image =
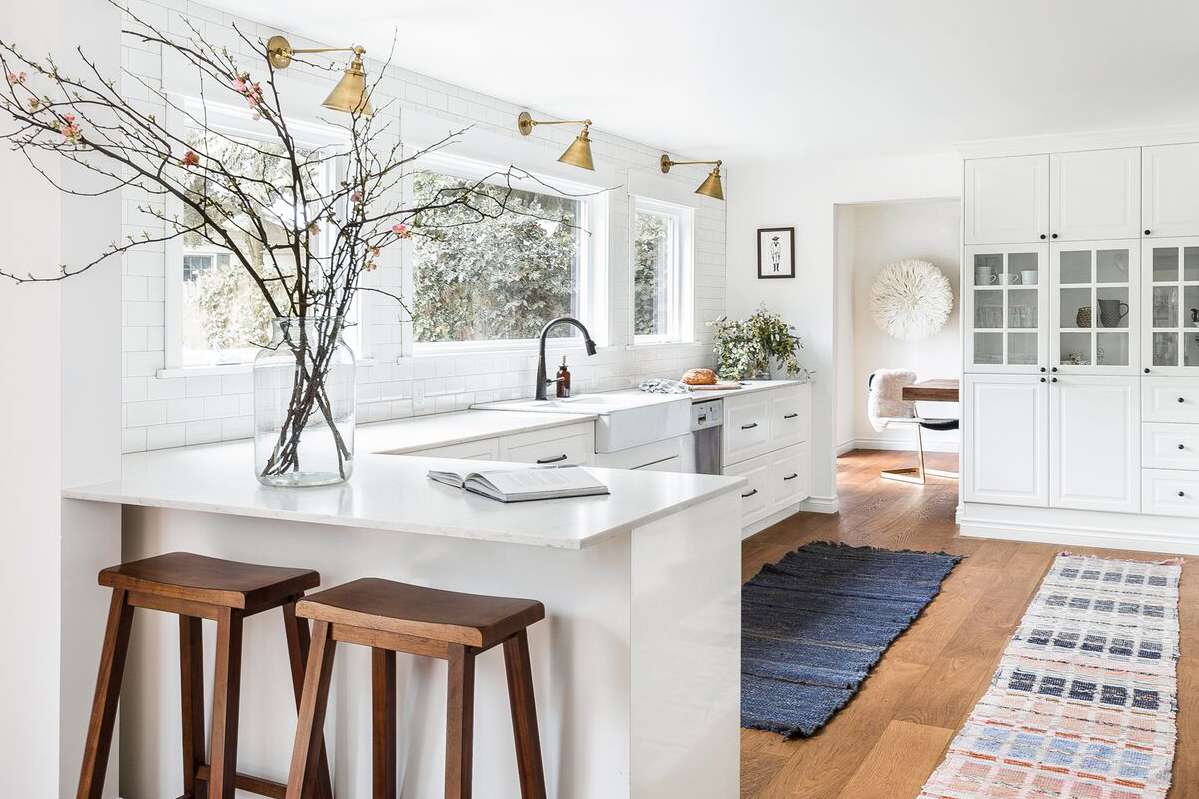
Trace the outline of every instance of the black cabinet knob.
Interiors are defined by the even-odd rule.
[[[1149,374],[1151,371],[1149,367],[1145,367],[1144,369],[1144,373]]]
[[[1051,368],[1051,371],[1055,373],[1058,372],[1058,368],[1056,366]]]
[[[1046,382],[1046,378],[1045,377],[1041,377],[1040,380],[1040,382],[1044,383]]]
[[[1143,234],[1147,236],[1151,235],[1151,231],[1150,229],[1146,229]]]
[[[1058,238],[1058,234],[1056,233],[1051,234],[1051,236],[1052,239],[1056,239]]]
[[[1043,373],[1046,372],[1046,368],[1041,366],[1039,371]]]
[[[1178,397],[1177,400],[1178,403],[1184,403],[1185,401],[1184,397]]]
[[[1047,234],[1040,234],[1040,239],[1043,240],[1047,238],[1046,235]]]
[[[1053,377],[1050,381],[1054,383],[1058,382],[1058,378],[1057,377]]]
[[[1181,443],[1177,445],[1178,450],[1182,450],[1186,447],[1183,446],[1185,445]]]
[[[1180,491],[1182,490],[1178,491],[1178,496],[1180,497],[1184,497],[1185,495],[1184,491]]]

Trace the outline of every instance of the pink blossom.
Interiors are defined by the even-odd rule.
[[[411,232],[405,224],[401,223],[398,223],[392,227],[391,230],[396,236],[402,239],[406,239],[411,237]]]
[[[74,114],[66,113],[62,115],[63,121],[68,125],[74,125],[76,118]]]
[[[363,200],[363,195],[360,191],[356,191],[351,194],[350,199],[352,203],[357,204],[361,204]]]
[[[180,160],[184,166],[195,166],[199,164],[200,160],[198,154],[189,149]]]
[[[373,247],[370,251],[372,256],[377,257],[381,254],[381,247]]]
[[[66,141],[77,145],[82,139],[82,133],[79,126],[73,124],[69,124],[62,127],[60,130]]]
[[[7,75],[7,81],[9,85],[24,84],[28,77],[26,72],[23,71],[18,73],[10,72]]]
[[[28,107],[31,112],[36,112],[41,106],[41,100],[36,97],[31,97],[27,102]]]

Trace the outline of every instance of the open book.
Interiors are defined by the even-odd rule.
[[[558,467],[533,467],[521,469],[506,469],[464,473],[430,470],[427,475],[430,479],[482,495],[503,502],[513,502],[609,494],[608,487],[599,481],[583,468],[575,466]]]

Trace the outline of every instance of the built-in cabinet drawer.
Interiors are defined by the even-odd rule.
[[[1199,472],[1191,471],[1156,469],[1142,469],[1142,513],[1173,516],[1199,517]]]
[[[1199,470],[1199,425],[1163,423],[1143,423],[1142,428],[1142,467],[1158,469]]]
[[[591,421],[579,424],[515,434],[500,439],[500,460],[546,465],[553,464],[568,464],[585,465],[592,464],[595,458],[594,427]]]
[[[809,440],[811,423],[811,398],[810,391],[797,387],[781,389],[771,393],[769,410],[772,446],[787,446]]]
[[[1142,419],[1147,422],[1174,422],[1192,424],[1199,424],[1199,378],[1178,378],[1174,377],[1160,378],[1145,377],[1141,379],[1142,391]]]
[[[768,499],[771,513],[783,510],[808,498],[811,488],[811,463],[809,445],[803,442],[765,456],[770,460],[769,479],[771,490]]]
[[[771,447],[770,392],[765,391],[741,397],[725,399],[723,434],[723,463],[734,464],[768,451]]]
[[[742,526],[748,525],[768,514],[770,505],[769,500],[771,488],[770,474],[771,470],[771,463],[768,456],[760,456],[723,469],[726,476],[744,477],[749,481],[741,490]]]

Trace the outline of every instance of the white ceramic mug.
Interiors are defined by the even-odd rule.
[[[999,280],[998,281],[1000,285],[1017,285],[1020,281],[1018,275],[1010,273],[1005,273],[998,276]]]
[[[1020,270],[1021,283],[1024,285],[1038,285],[1039,274],[1037,270]]]
[[[992,267],[975,267],[975,285],[991,285],[995,283],[997,277],[994,273]]]

